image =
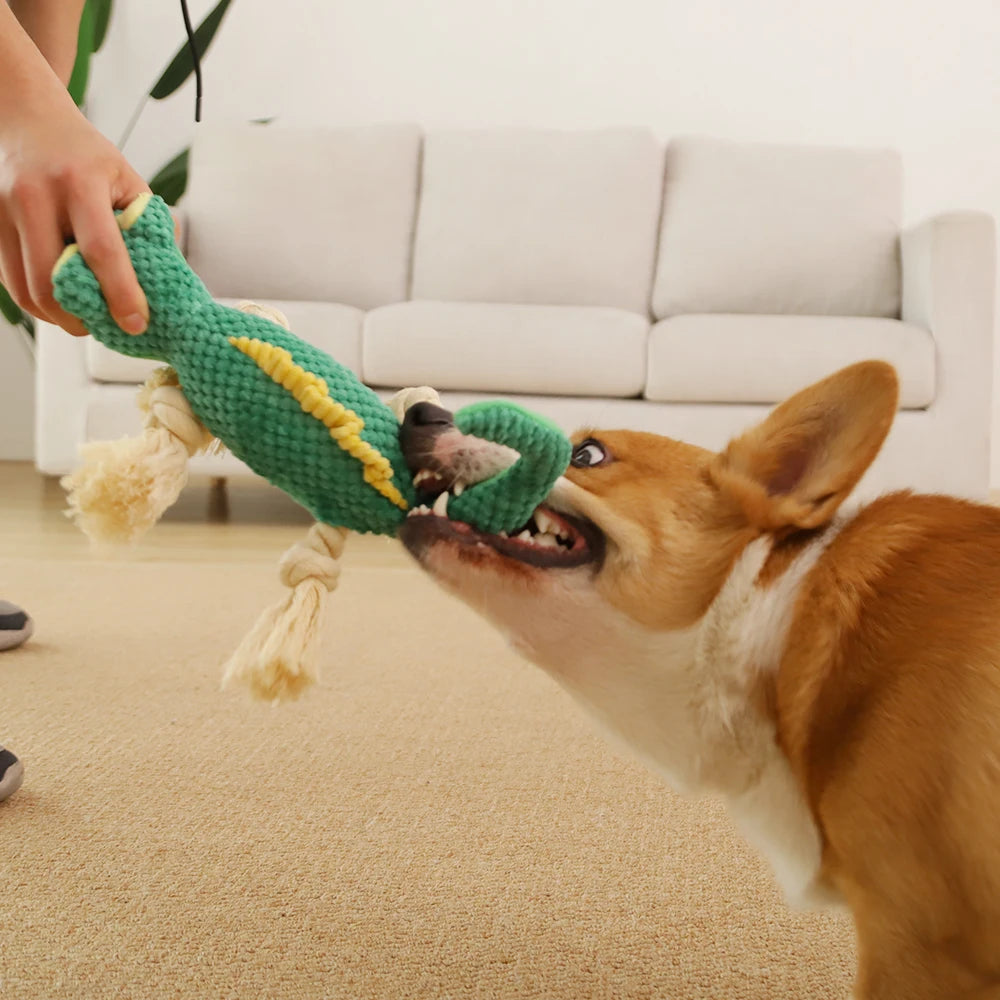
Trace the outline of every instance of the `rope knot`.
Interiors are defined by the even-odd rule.
[[[183,445],[189,455],[193,455],[209,444],[213,439],[211,434],[194,414],[188,401],[179,387],[169,386],[159,386],[151,392],[147,426],[162,426]]]
[[[235,307],[240,311],[250,315],[254,315],[271,321],[287,330],[290,330],[290,324],[286,316],[279,310],[271,306],[259,304],[251,301],[243,300]]]
[[[147,429],[163,428],[185,449],[190,457],[207,446],[213,441],[213,436],[195,415],[180,386],[177,374],[172,368],[165,367],[155,370],[140,390],[138,397],[138,405],[145,418],[144,425]]]
[[[421,402],[430,402],[440,406],[440,397],[436,390],[427,386],[421,386],[402,389],[392,397],[388,404],[399,422],[402,423],[407,410],[414,405]]]
[[[336,528],[316,522],[310,529],[305,540],[292,546],[283,556],[279,566],[280,579],[285,586],[294,589],[306,580],[315,580],[329,592],[334,590],[338,584],[340,575],[340,558],[343,552],[347,531],[342,528]]]

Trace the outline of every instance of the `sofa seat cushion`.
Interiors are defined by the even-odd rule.
[[[646,398],[657,401],[754,404],[774,404],[844,366],[867,359],[880,359],[894,364],[900,377],[902,409],[925,408],[934,401],[936,377],[935,345],[931,334],[924,328],[894,320],[866,318],[717,315],[680,315],[657,323],[650,333]]]
[[[653,295],[653,311],[657,319],[692,312],[898,317],[900,308],[899,236],[902,200],[901,157],[889,150],[770,145],[691,137],[674,140],[668,147],[660,249]]]
[[[366,316],[363,341],[363,374],[368,384],[390,386],[429,384],[443,390],[626,397],[639,395],[645,383],[646,356],[649,322],[645,316],[612,308],[519,305],[417,301],[375,309]]]
[[[431,132],[425,138],[419,214],[414,251],[412,293],[414,299],[523,304],[604,306],[645,313],[649,308],[663,180],[664,149],[648,129],[612,128],[599,130],[493,129]]]
[[[274,306],[287,316],[292,330],[297,336],[330,354],[335,360],[359,374],[361,370],[361,332],[364,313],[357,309],[342,304],[269,300],[267,304]],[[93,338],[88,338],[86,344],[86,361],[88,374],[94,380],[103,382],[142,383],[154,369],[163,366],[160,362],[128,357],[112,351]],[[238,300],[219,299],[220,304],[236,305]]]

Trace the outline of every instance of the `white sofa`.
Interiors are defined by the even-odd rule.
[[[758,145],[689,137],[662,144],[644,129],[431,131],[406,125],[302,130],[272,126],[201,127],[193,148],[189,190],[183,203],[188,258],[214,295],[225,301],[249,298],[281,307],[299,335],[318,345],[387,394],[403,385],[433,384],[451,406],[494,395],[514,398],[572,430],[581,425],[633,427],[717,447],[791,392],[851,361],[877,356],[896,364],[902,379],[901,412],[886,447],[862,486],[862,495],[905,486],[983,498],[988,491],[995,269],[993,220],[979,213],[947,214],[901,232],[901,164],[891,151]],[[79,443],[136,431],[135,387],[152,367],[42,326],[38,342],[37,464],[44,473],[62,474],[74,466]],[[200,470],[222,476],[247,472],[230,456],[199,459]]]

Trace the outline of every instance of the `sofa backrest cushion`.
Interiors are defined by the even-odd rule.
[[[661,198],[664,150],[646,129],[617,128],[588,131],[505,129],[430,132],[425,139],[421,194],[414,253],[412,298],[549,305],[587,305],[616,307],[648,315]]]
[[[337,302],[365,309],[406,299],[418,180],[421,133],[417,126],[399,125],[313,129],[286,128],[275,125],[202,126],[192,147],[189,189],[182,204],[188,223],[187,254],[192,265],[215,296]]]
[[[656,318],[687,313],[811,314],[897,317],[900,309],[899,239],[902,195],[901,160],[895,152],[884,150],[755,144],[694,137],[673,139],[667,150],[665,191],[653,307]]]

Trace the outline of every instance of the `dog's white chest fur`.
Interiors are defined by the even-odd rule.
[[[665,634],[644,629],[590,592],[584,597],[570,585],[554,611],[548,601],[537,619],[520,621],[510,640],[519,651],[549,671],[612,734],[683,793],[715,792],[723,795],[742,834],[769,862],[789,901],[801,905],[826,904],[833,900],[816,882],[821,860],[820,838],[807,805],[776,742],[774,726],[752,697],[761,673],[777,669],[800,585],[834,534],[832,530],[806,548],[779,578],[763,588],[756,581],[771,549],[770,538],[761,538],[746,548],[707,614],[693,628]],[[593,642],[597,622],[601,641]]]

